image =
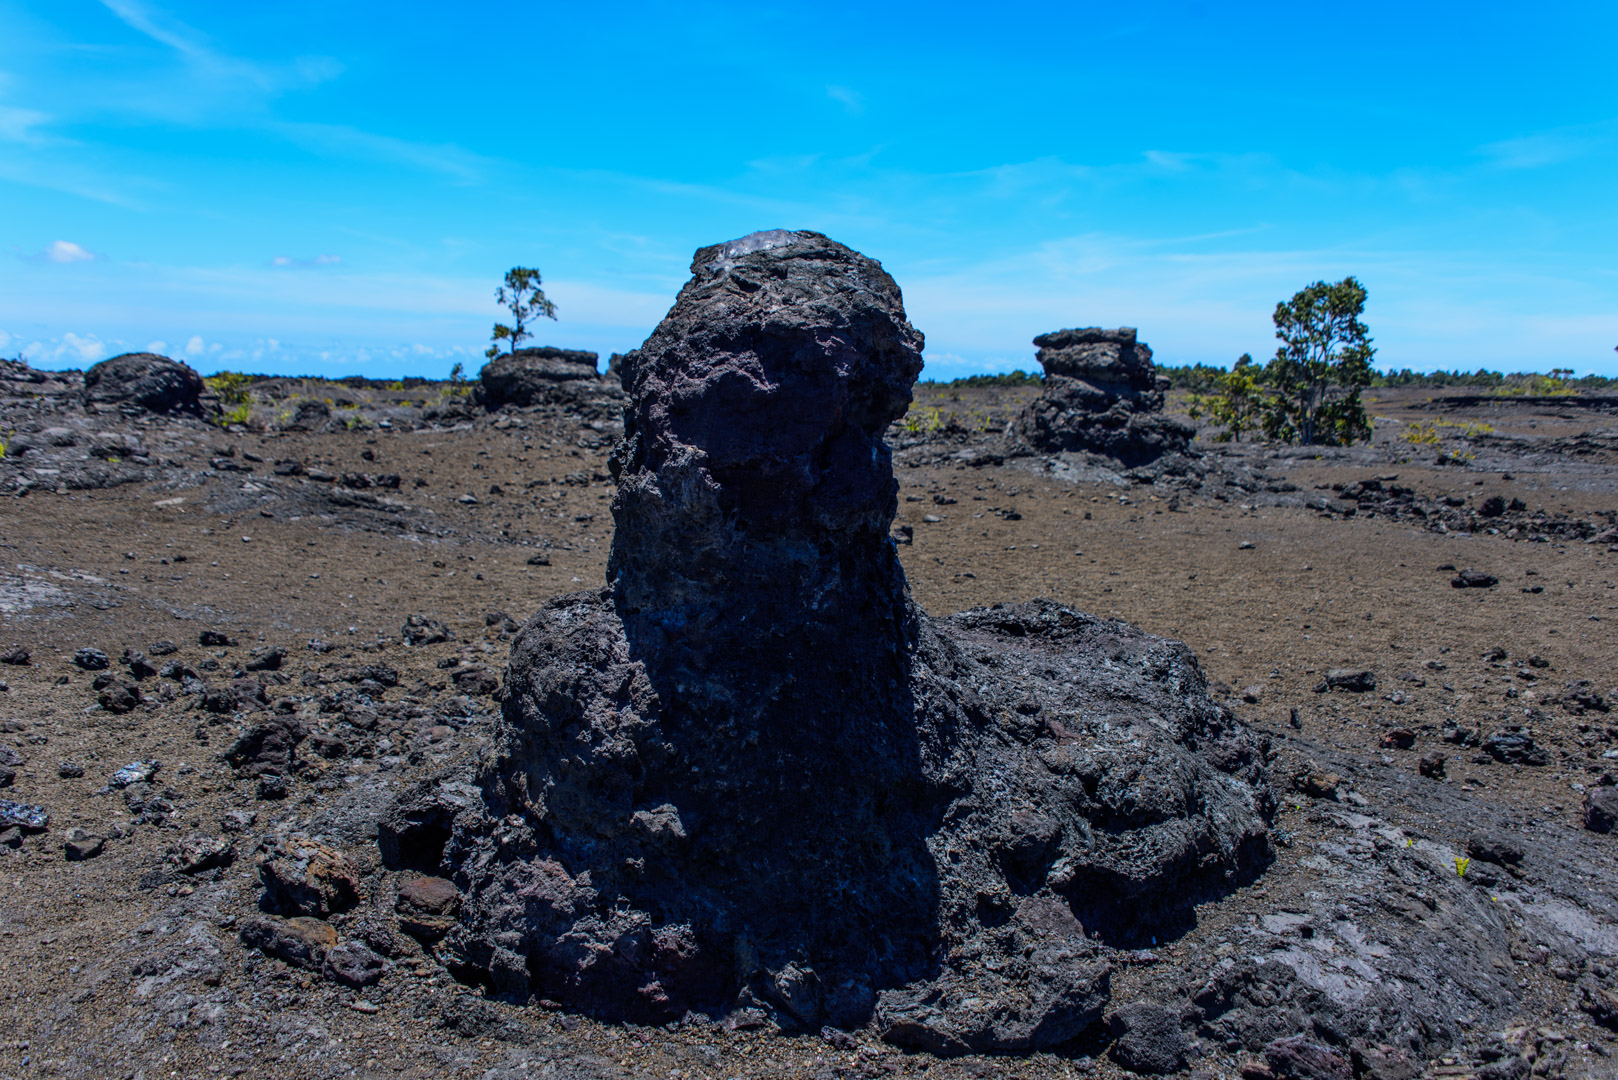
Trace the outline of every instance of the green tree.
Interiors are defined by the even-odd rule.
[[[1276,393],[1264,421],[1268,436],[1309,445],[1346,445],[1372,436],[1371,426],[1359,396],[1374,376],[1369,362],[1375,353],[1366,325],[1360,319],[1368,293],[1352,275],[1337,283],[1315,282],[1276,307],[1273,318],[1281,345],[1265,370],[1265,381]]]
[[[521,341],[532,336],[527,327],[531,321],[543,317],[556,320],[556,305],[546,298],[541,286],[540,270],[515,266],[506,273],[503,285],[496,290],[497,302],[511,311],[513,325],[495,324],[492,333],[492,343],[485,355],[491,360],[499,355],[501,341],[510,341],[510,351],[515,353]]]
[[[1271,396],[1261,382],[1263,372],[1249,354],[1243,354],[1229,372],[1211,368],[1210,392],[1206,394],[1194,393],[1190,395],[1190,414],[1194,420],[1204,416],[1226,429],[1216,437],[1216,441],[1241,441],[1242,433],[1260,430],[1272,405]]]

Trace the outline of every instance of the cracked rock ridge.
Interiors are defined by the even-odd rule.
[[[1101,1018],[1110,998],[1110,947],[1183,926],[1192,903],[1220,894],[1265,864],[1273,803],[1260,742],[1213,698],[1188,648],[1042,600],[932,618],[913,603],[889,534],[897,492],[883,430],[907,409],[924,339],[906,320],[899,288],[879,264],[817,233],[775,230],[699,250],[675,306],[641,348],[624,357],[625,440],[614,456],[616,530],[605,589],[556,597],[527,622],[512,646],[502,721],[473,798],[439,806],[430,788],[396,811],[392,860],[448,875],[462,894],[458,920],[441,947],[462,977],[519,1001],[532,996],[601,1017],[654,1024],[697,1011],[761,1010],[787,1028],[876,1026],[892,1041],[944,1053],[1035,1050],[1070,1041]]]
[[[1163,414],[1165,383],[1159,387],[1150,347],[1138,340],[1135,327],[1113,329],[1091,328],[1062,329],[1036,337],[1037,357],[1045,372],[1041,396],[1029,403],[1010,425],[1008,433],[1013,444],[1022,444],[1036,453],[1089,452],[1105,455],[1131,467],[1148,464],[1166,455],[1186,455],[1195,430],[1191,425]]]

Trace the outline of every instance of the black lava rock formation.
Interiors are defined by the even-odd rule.
[[[617,392],[616,379],[609,382],[600,378],[597,369],[598,353],[547,347],[521,349],[494,358],[481,369],[476,392],[479,403],[491,411],[508,404],[518,407],[527,407],[540,404],[570,404],[581,395],[598,396]]]
[[[199,400],[204,388],[203,380],[198,373],[187,365],[157,354],[142,352],[122,354],[96,364],[85,372],[83,397],[86,405],[99,404],[138,409],[159,413],[183,412],[196,413],[200,411]]]
[[[482,805],[426,791],[388,819],[394,862],[447,872],[463,894],[459,922],[443,943],[462,975],[521,1000],[533,995],[599,1016],[647,1022],[757,1008],[787,1027],[878,1025],[890,1040],[943,1053],[1033,1050],[1069,1041],[1101,1018],[1110,996],[1109,940],[1125,944],[1178,923],[1189,905],[1261,866],[1273,804],[1259,743],[1218,703],[1186,647],[1043,601],[930,618],[914,604],[890,539],[897,492],[883,430],[908,408],[923,338],[906,320],[899,288],[877,263],[815,232],[768,231],[697,251],[692,277],[653,336],[620,363],[628,390],[608,588],[555,598],[527,623],[513,644],[498,744],[481,777]]]
[[[1157,385],[1150,347],[1136,339],[1135,328],[1106,329],[1090,328],[1055,331],[1033,339],[1045,372],[1042,395],[1029,404],[1011,425],[1010,436],[1038,453],[1085,451],[1106,455],[1128,466],[1144,465],[1168,453],[1184,454],[1196,432],[1190,425],[1162,414],[1164,393]]]

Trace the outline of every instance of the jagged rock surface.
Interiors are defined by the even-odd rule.
[[[130,407],[158,413],[183,412],[198,413],[204,385],[201,376],[187,365],[157,354],[144,352],[122,354],[93,365],[84,375],[84,403]]]
[[[1106,455],[1128,466],[1139,466],[1169,454],[1184,454],[1196,432],[1190,425],[1162,414],[1165,394],[1157,385],[1150,347],[1138,341],[1135,328],[1106,329],[1090,328],[1055,331],[1033,339],[1045,374],[1042,395],[1029,404],[1011,425],[1010,437],[1033,451],[1043,453],[1086,451]]]
[[[616,381],[603,379],[597,373],[598,353],[547,347],[521,349],[496,357],[481,369],[476,390],[480,404],[491,410],[507,405],[523,407],[545,404],[571,404],[583,397],[618,397]]]
[[[694,1010],[764,1009],[786,1026],[877,1024],[894,1041],[945,1052],[1042,1049],[1072,1039],[1101,1017],[1111,991],[1105,937],[1125,938],[1182,917],[1188,902],[1261,866],[1272,804],[1259,745],[1209,693],[1186,647],[1045,602],[930,618],[913,604],[889,539],[897,495],[883,429],[907,409],[923,340],[905,319],[899,289],[878,264],[816,233],[771,231],[698,251],[690,280],[658,330],[620,365],[628,391],[608,589],[556,598],[529,621],[513,645],[498,751],[482,776],[483,806],[405,808],[402,818],[455,822],[441,865],[466,896],[445,946],[464,975],[520,999],[533,994],[597,1015],[660,1023]]]

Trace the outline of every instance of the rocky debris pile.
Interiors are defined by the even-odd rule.
[[[1033,339],[1045,372],[1042,395],[1029,404],[1010,426],[1009,437],[1037,453],[1084,451],[1105,455],[1127,466],[1140,466],[1169,454],[1185,455],[1196,430],[1190,425],[1162,414],[1165,386],[1158,385],[1149,346],[1137,340],[1135,328],[1113,329],[1089,328],[1054,331]]]
[[[1381,518],[1417,524],[1437,533],[1484,532],[1509,538],[1541,542],[1558,541],[1581,541],[1595,543],[1618,543],[1618,514],[1608,510],[1596,519],[1582,520],[1530,510],[1520,498],[1508,501],[1500,494],[1485,496],[1451,495],[1434,498],[1422,495],[1411,488],[1397,483],[1397,473],[1330,485],[1331,496],[1309,504],[1327,516]]]
[[[913,604],[889,534],[897,496],[884,429],[907,408],[923,339],[905,319],[899,288],[877,263],[815,232],[769,231],[700,250],[673,309],[642,347],[625,357],[626,440],[612,462],[618,483],[608,589],[555,598],[524,627],[512,646],[503,719],[477,798],[430,790],[397,807],[378,833],[386,862],[452,880],[460,891],[458,920],[439,947],[462,976],[518,1001],[535,996],[601,1017],[663,1023],[691,1010],[802,1029],[874,1025],[891,1041],[944,1053],[1036,1050],[1069,1041],[1101,1020],[1110,997],[1114,945],[1147,941],[1264,864],[1272,803],[1263,745],[1212,697],[1186,647],[1043,601],[931,618]]]
[[[521,408],[543,405],[558,405],[574,410],[584,408],[594,415],[605,407],[609,410],[621,404],[623,396],[616,375],[603,378],[597,371],[598,353],[551,347],[521,349],[496,357],[482,368],[474,394],[476,402],[491,411],[508,405]]]
[[[142,352],[122,354],[93,365],[84,375],[84,401],[86,405],[106,405],[156,413],[201,413],[200,400],[204,387],[201,376],[187,365],[154,353]]]

